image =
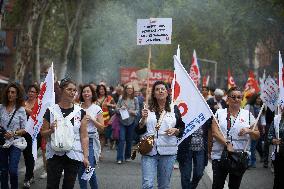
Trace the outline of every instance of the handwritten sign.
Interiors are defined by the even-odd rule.
[[[149,19],[138,19],[137,22],[137,45],[142,45],[161,44],[171,44],[172,26],[172,18],[151,18]]]
[[[260,96],[263,102],[269,107],[271,111],[275,111],[276,107],[277,109],[278,101],[278,96],[279,90],[278,86],[274,80],[269,76],[265,81],[262,89],[261,90],[261,96]]]

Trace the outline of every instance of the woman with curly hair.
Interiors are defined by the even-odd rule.
[[[23,91],[22,87],[18,84],[13,82],[14,83],[9,83],[5,90],[3,94],[2,103],[0,106],[0,126],[5,132],[4,136],[6,140],[10,142],[14,139],[16,139],[26,133],[24,129],[26,125],[27,120],[26,113],[24,107]],[[20,159],[21,154],[21,150],[13,145],[9,146],[4,145],[0,147],[0,172],[1,170],[0,178],[0,183],[2,188],[9,188],[8,179],[10,176],[10,184],[12,189],[18,188],[18,166]]]
[[[155,178],[157,175],[158,187],[160,189],[170,189],[170,181],[175,160],[178,148],[177,143],[177,137],[181,137],[183,133],[185,125],[181,118],[181,114],[177,107],[171,105],[171,99],[168,93],[168,86],[162,81],[156,81],[152,87],[151,100],[150,104],[149,109],[142,109],[142,117],[136,129],[137,134],[142,135],[142,137],[150,136],[154,136],[154,145],[151,151],[147,154],[142,156],[141,160],[142,162],[142,189],[150,188],[154,188],[154,184]]]

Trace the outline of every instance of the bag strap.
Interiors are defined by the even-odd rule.
[[[162,121],[166,113],[166,112],[164,109],[163,112],[162,112],[160,117],[155,127],[156,131],[158,131],[160,129]]]
[[[240,110],[239,110],[237,115],[234,120],[233,124],[231,124],[231,115],[228,109],[227,110],[227,139],[229,137],[229,133],[232,126],[233,127],[234,126],[237,119],[240,113]],[[232,141],[232,135],[231,137],[231,143]]]
[[[81,109],[81,107],[75,104],[74,106],[74,110],[67,116],[65,118],[71,121],[72,118],[75,117],[76,113],[80,111]]]
[[[105,101],[107,97],[105,95],[104,98],[102,101],[97,101],[99,102],[99,106],[102,107],[104,102],[105,102]]]
[[[64,118],[64,117],[58,104],[54,104],[56,105],[51,108],[50,109],[50,110],[54,116],[56,118],[54,119],[59,118],[63,118],[68,120],[71,121],[71,120],[75,115],[77,112],[81,110],[81,107],[75,104],[74,105],[74,109],[69,115]]]
[[[17,110],[18,109],[15,109],[7,125],[7,127],[8,129],[14,116]]]

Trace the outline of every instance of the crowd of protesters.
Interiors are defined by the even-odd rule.
[[[212,162],[213,178],[212,188],[217,189],[224,187],[225,179],[229,174],[229,188],[239,188],[244,174],[236,174],[230,173],[222,167],[220,161],[223,150],[236,151],[243,149],[247,141],[251,142],[247,149],[250,153],[249,168],[256,168],[257,160],[256,150],[259,154],[259,159],[264,168],[268,168],[270,158],[269,145],[273,145],[272,160],[274,167],[274,189],[282,188],[283,184],[284,152],[283,144],[284,134],[284,126],[283,115],[276,116],[267,108],[262,112],[256,128],[250,127],[258,115],[262,105],[260,94],[251,94],[245,107],[241,109],[241,103],[243,96],[241,89],[234,87],[227,91],[219,89],[211,90],[205,86],[201,88],[201,92],[216,119],[211,118],[178,146],[176,142],[178,138],[182,136],[185,125],[182,120],[179,109],[171,103],[170,85],[158,80],[153,86],[149,100],[149,107],[145,106],[146,92],[146,86],[139,89],[131,84],[119,85],[114,88],[107,86],[103,81],[97,85],[93,83],[78,86],[75,82],[68,78],[56,83],[56,104],[48,108],[44,115],[43,125],[37,140],[38,146],[41,150],[44,164],[44,173],[39,177],[46,180],[48,189],[59,188],[60,178],[64,175],[62,188],[70,189],[74,187],[75,181],[79,180],[80,189],[87,188],[87,181],[81,178],[88,166],[95,167],[99,161],[104,161],[102,154],[103,148],[108,146],[111,150],[117,149],[116,164],[122,164],[130,161],[132,151],[141,138],[151,135],[154,137],[154,149],[141,157],[142,183],[141,188],[154,188],[154,183],[157,179],[159,189],[170,188],[170,181],[175,161],[178,160],[182,189],[196,189],[210,158]],[[14,189],[18,188],[18,166],[22,151],[13,145],[11,141],[22,136],[26,139],[27,146],[23,151],[26,169],[24,181],[24,188],[30,188],[35,179],[33,172],[35,164],[32,154],[32,138],[24,129],[28,119],[32,115],[32,111],[39,93],[39,86],[33,84],[27,87],[26,96],[22,87],[16,83],[9,83],[3,93],[2,102],[0,106],[0,120],[1,132],[5,134],[0,149],[0,185],[2,189],[10,188]],[[60,119],[70,122],[74,129],[74,144],[68,152],[62,152],[54,150],[53,138],[55,129],[61,123]],[[95,170],[89,182],[92,189],[98,188]],[[126,118],[121,115],[127,112]]]

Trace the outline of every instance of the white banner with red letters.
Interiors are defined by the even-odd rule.
[[[37,136],[39,133],[43,123],[43,117],[45,112],[47,108],[55,104],[54,82],[54,79],[53,64],[52,64],[48,71],[48,73],[45,79],[44,83],[42,83],[38,97],[32,111],[32,115],[30,116],[26,127],[25,130],[31,135],[33,144],[32,149],[32,153],[35,160],[37,159]]]

